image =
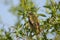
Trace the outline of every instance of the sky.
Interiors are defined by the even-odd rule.
[[[7,29],[7,26],[13,26],[17,19],[16,16],[12,15],[11,11],[10,13],[9,10],[11,6],[10,4],[4,4],[4,0],[1,1],[1,0],[0,1],[0,17],[1,21],[0,19],[0,24],[4,24],[6,27]],[[17,0],[13,0],[14,6],[18,5],[18,1]],[[9,2],[9,1],[8,0],[8,2]],[[0,25],[0,27],[1,27],[1,26]]]
[[[7,31],[9,26],[14,26],[14,25],[17,22],[17,19],[16,16],[13,15],[13,16],[11,12],[9,12],[9,9],[10,9],[11,5],[10,3],[11,0],[8,0],[8,2],[9,4],[7,4],[6,5],[4,3],[5,0],[0,0],[0,28],[2,28],[3,25],[4,25],[4,27]],[[40,9],[42,10],[38,11],[38,13],[44,13],[45,10],[44,9],[42,6],[45,5],[46,0],[33,0],[38,7],[40,7]],[[19,0],[13,0],[13,4],[14,4],[14,6],[17,6],[19,2]],[[52,34],[48,36],[52,36],[53,37]],[[47,34],[48,35],[49,33]],[[40,11],[42,11],[40,12]],[[56,0],[57,1],[57,0]],[[58,1],[59,1],[59,0]]]

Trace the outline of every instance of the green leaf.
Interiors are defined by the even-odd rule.
[[[60,36],[60,31],[58,31],[57,32]]]
[[[38,16],[41,16],[46,17],[46,15],[42,14],[38,14]]]
[[[43,7],[51,9],[52,8],[48,5],[49,6],[43,6]]]
[[[58,17],[60,17],[60,14],[57,14]]]

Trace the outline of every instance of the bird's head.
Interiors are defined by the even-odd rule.
[[[28,13],[28,17],[30,17],[34,15],[32,14],[34,13],[30,12]]]

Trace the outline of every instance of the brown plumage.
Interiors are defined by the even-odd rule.
[[[29,13],[28,16],[30,26],[33,31],[37,34],[41,33],[40,32],[40,27],[38,19],[36,15],[32,13]]]

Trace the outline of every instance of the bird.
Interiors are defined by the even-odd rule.
[[[40,32],[40,27],[39,23],[38,18],[34,13],[30,12],[28,14],[28,19],[31,29],[36,33],[34,34],[39,34]]]

